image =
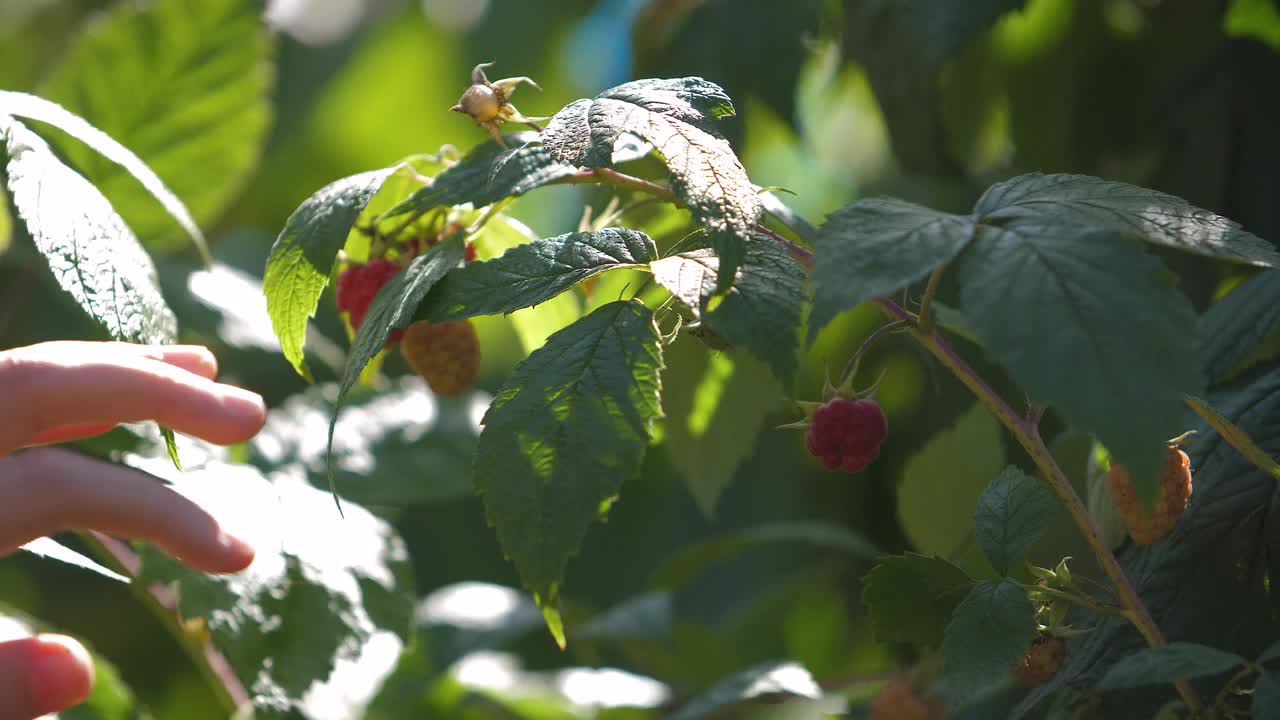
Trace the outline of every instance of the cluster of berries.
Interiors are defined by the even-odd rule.
[[[406,328],[392,330],[384,347],[388,349],[398,345],[408,365],[425,380],[435,393],[442,395],[460,395],[470,388],[478,375],[480,355],[477,334],[469,320],[442,323],[414,322]],[[353,331],[358,331],[373,301],[379,292],[400,269],[400,265],[386,258],[375,258],[364,264],[351,263],[341,270],[336,282],[336,306],[340,312],[345,313]],[[475,259],[474,247],[468,245],[465,258],[468,262]],[[418,248],[411,246],[410,253]]]

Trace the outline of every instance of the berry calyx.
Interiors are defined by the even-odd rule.
[[[471,321],[463,320],[442,323],[414,322],[406,328],[400,343],[401,352],[410,367],[427,381],[433,392],[447,396],[459,395],[470,389],[478,376],[480,355],[477,335]]]
[[[1033,686],[1043,684],[1055,676],[1061,669],[1065,661],[1066,653],[1065,641],[1061,638],[1047,633],[1041,633],[1033,640],[1032,644],[1013,672],[1014,676],[1023,683]]]
[[[945,710],[942,704],[935,700],[923,698],[907,683],[899,681],[890,681],[881,691],[872,702],[870,708],[870,720],[944,720]]]
[[[1141,544],[1153,544],[1161,542],[1168,537],[1186,510],[1192,490],[1192,479],[1187,454],[1176,447],[1167,447],[1165,466],[1159,478],[1157,495],[1151,511],[1147,512],[1136,492],[1131,475],[1126,467],[1114,462],[1108,474],[1108,487],[1118,512],[1134,542]]]
[[[820,460],[825,467],[857,473],[878,457],[881,445],[887,434],[887,420],[880,406],[872,398],[856,399],[837,396],[816,407],[806,429],[805,445],[809,453]]]

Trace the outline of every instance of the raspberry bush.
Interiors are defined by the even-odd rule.
[[[997,2],[591,3],[473,3],[381,3],[346,40],[330,37],[340,3],[291,17],[285,3],[152,1],[0,7],[0,85],[4,188],[0,218],[0,334],[12,345],[66,335],[214,345],[225,376],[268,396],[268,427],[244,447],[212,448],[146,425],[116,430],[78,449],[143,469],[262,533],[259,561],[243,577],[204,577],[152,549],[93,534],[59,538],[0,565],[0,610],[26,626],[87,628],[105,669],[86,716],[684,720],[723,718],[1280,718],[1274,500],[1280,450],[1280,218],[1275,140],[1280,18],[1267,3]],[[146,650],[123,647],[120,617],[162,631]],[[71,614],[62,596],[103,604]]]

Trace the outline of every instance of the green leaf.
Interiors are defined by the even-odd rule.
[[[297,469],[281,469],[268,478],[252,467],[222,462],[216,449],[180,476],[161,458],[134,458],[129,462],[139,469],[156,475],[219,517],[238,518],[258,554],[249,569],[234,575],[209,575],[189,569],[148,545],[140,550],[141,570],[134,582],[143,588],[158,582],[175,590],[180,619],[202,618],[215,647],[225,656],[259,712],[271,717],[296,712],[306,716],[330,712],[336,695],[357,715],[386,670],[372,657],[409,642],[414,598],[411,568],[404,544],[391,526],[359,506],[348,504],[344,521],[335,516],[327,494],[309,486]]]
[[[722,680],[704,693],[691,700],[676,712],[668,716],[665,720],[696,720],[704,718],[737,716],[729,712],[736,706],[749,702],[763,702],[766,697],[770,703],[789,697],[818,698],[822,696],[822,690],[807,669],[797,663],[788,661],[770,661],[747,669]]]
[[[955,257],[974,234],[974,218],[940,212],[900,200],[878,198],[861,200],[830,215],[819,231],[814,268],[814,306],[809,332],[810,340],[838,314],[874,297],[883,296],[917,281]]]
[[[1279,659],[1280,659],[1280,641],[1276,641],[1267,647],[1257,658],[1256,663],[1260,665]]]
[[[333,448],[334,486],[341,497],[367,506],[403,507],[473,496],[471,468],[479,427],[473,416],[476,405],[486,400],[478,393],[454,399],[433,395],[420,377],[406,374],[384,391],[347,398],[336,416]],[[268,474],[283,467],[302,467],[311,485],[325,488],[329,481],[325,445],[316,442],[319,427],[324,429],[334,415],[339,385],[324,382],[290,397],[269,412],[266,425],[249,444],[249,461]]]
[[[1255,443],[1251,437],[1201,398],[1188,395],[1186,399],[1187,403],[1234,448],[1258,468],[1280,479],[1280,465]]]
[[[903,555],[883,557],[865,578],[862,599],[869,612],[876,641],[881,643],[906,642],[928,647],[937,647],[942,644],[945,631],[955,608],[975,582],[961,570],[942,558],[907,553]]]
[[[767,363],[781,381],[788,386],[796,373],[797,361],[796,355],[807,293],[805,271],[779,244],[760,236],[753,236],[747,247],[746,257],[729,292],[716,304],[709,302],[715,294],[716,279],[721,268],[720,260],[710,249],[699,249],[660,259],[650,264],[655,280],[684,304],[693,316],[732,343],[740,346]]]
[[[1100,689],[1117,689],[1169,683],[1179,680],[1218,675],[1244,664],[1245,660],[1238,655],[1205,645],[1186,642],[1173,642],[1163,646],[1145,648],[1120,660],[1107,673],[1098,684]]]
[[[21,546],[21,550],[44,559],[53,560],[86,570],[108,579],[120,582],[128,582],[129,578],[114,571],[49,537],[42,537]]]
[[[361,211],[396,168],[385,168],[347,177],[329,184],[302,203],[291,215],[272,248],[267,263],[263,283],[273,327],[280,340],[282,352],[301,376],[311,381],[311,374],[303,355],[308,319],[315,316],[321,294],[326,286],[335,261]]]
[[[605,91],[593,98],[573,102],[551,118],[541,136],[544,145],[554,159],[581,167],[601,168],[610,166],[615,144],[623,133],[634,134],[653,144],[666,163],[676,198],[688,206],[696,220],[706,226],[725,265],[726,277],[716,288],[722,292],[727,289],[746,239],[764,210],[755,188],[727,140],[716,131],[714,120],[734,113],[731,102],[720,87],[699,77],[637,80]]]
[[[944,123],[942,88],[944,63],[965,48],[1007,12],[1021,8],[1026,0],[970,0],[960,3],[949,0],[914,0],[910,2],[885,2],[881,0],[856,0],[847,6],[847,31],[844,44],[848,51],[865,69],[874,91],[875,99],[890,129],[894,157],[909,171],[934,175],[960,175],[961,171],[949,148]]]
[[[1268,44],[1276,51],[1280,51],[1280,10],[1273,0],[1233,0],[1223,19],[1223,30],[1230,37],[1251,37]],[[1267,717],[1259,714],[1255,712],[1255,717]]]
[[[607,640],[644,639],[670,643],[675,616],[675,599],[671,592],[653,591],[632,597],[600,613],[581,625],[574,628],[571,634],[576,639]]]
[[[1079,175],[1031,173],[994,185],[980,198],[975,207],[980,223],[994,225],[1024,223],[1040,226],[1073,225],[1140,237],[1146,241],[1205,256],[1257,265],[1280,266],[1280,255],[1269,243],[1244,230],[1235,222],[1192,205],[1181,198],[1136,186]]]
[[[347,394],[359,379],[362,371],[372,358],[383,350],[392,331],[409,325],[419,305],[431,289],[448,273],[458,267],[465,255],[465,242],[462,233],[453,233],[416,257],[381,288],[370,305],[349,351],[346,365],[329,426],[328,441],[331,487],[337,499],[332,460],[332,450],[338,415]]]
[[[238,197],[258,162],[271,122],[272,41],[257,0],[212,0],[196,3],[179,0],[156,0],[146,3],[116,3],[85,26],[41,86],[40,94],[83,116],[136,152],[185,203],[199,223],[213,223]],[[54,146],[104,192],[145,242],[172,237],[172,224],[120,166],[103,163],[74,144],[55,141]],[[195,225],[174,214],[190,234]]]
[[[1048,525],[1053,512],[1055,500],[1043,483],[1010,465],[994,479],[980,498],[974,518],[976,538],[995,569],[1002,575],[1007,575],[1041,536]]]
[[[957,704],[1006,679],[1037,636],[1033,608],[1022,586],[1008,579],[978,583],[956,608],[951,621],[947,626],[942,648],[949,705]]]
[[[665,588],[676,588],[684,585],[698,576],[711,564],[734,557],[759,546],[781,543],[796,543],[818,548],[838,550],[858,558],[873,559],[881,555],[881,551],[872,543],[859,534],[845,527],[815,520],[772,523],[748,528],[686,545],[663,563],[654,574],[653,585]]]
[[[1247,279],[1212,306],[1201,318],[1201,357],[1205,372],[1211,383],[1224,380],[1255,351],[1265,338],[1280,329],[1280,271],[1263,271]]]
[[[635,302],[618,301],[603,306],[550,337],[546,343],[517,366],[486,413],[476,455],[475,486],[483,496],[487,519],[496,529],[504,551],[539,604],[558,643],[564,645],[563,629],[557,627],[560,586],[568,558],[577,552],[590,525],[604,516],[624,481],[638,473],[653,421],[661,415],[659,375],[662,364],[658,333],[650,310]]]
[[[921,553],[946,557],[972,575],[988,574],[991,570],[974,543],[972,516],[955,509],[975,507],[988,484],[1006,464],[1001,427],[984,405],[975,401],[953,426],[934,435],[921,450],[907,461],[897,488],[897,511],[904,532],[911,545]],[[955,462],[962,456],[964,463]]]
[[[437,322],[463,319],[479,315],[508,313],[545,302],[592,276],[612,269],[644,267],[658,254],[652,240],[642,232],[621,228],[607,228],[597,231],[573,232],[516,246],[496,259],[469,263],[444,279],[418,309],[416,318]]]
[[[1252,718],[1270,718],[1280,716],[1280,675],[1272,671],[1265,671],[1258,677],[1253,689],[1253,700],[1251,706]]]
[[[208,262],[209,254],[205,238],[187,208],[146,163],[110,136],[57,104],[31,95],[0,90],[0,112],[28,118],[53,125],[96,151],[135,179],[185,231],[196,245],[203,258]],[[102,189],[102,183],[91,183]]]
[[[6,140],[8,188],[15,210],[41,254],[45,255],[59,285],[115,339],[148,344],[171,343],[176,336],[176,319],[162,296],[154,263],[105,197],[84,178],[58,160],[46,142],[16,120],[0,114],[0,128]]]
[[[683,335],[665,349],[666,369],[663,373],[665,422],[661,443],[675,469],[681,473],[700,510],[708,517],[713,516],[720,495],[732,481],[741,462],[752,455],[755,442],[769,415],[781,405],[782,389],[763,364],[744,354],[708,353],[700,343]]]
[[[519,147],[507,150],[490,141],[477,146],[456,164],[435,176],[431,184],[418,190],[388,211],[385,216],[391,217],[411,212],[424,212],[430,209],[470,203],[477,209],[509,197],[517,196],[575,173],[577,169],[554,159],[545,147],[525,144],[537,137],[533,132],[506,136],[508,144]]]
[[[1112,232],[1015,221],[1001,228],[983,226],[957,266],[963,312],[992,357],[1005,366],[1033,398],[1049,402],[1077,429],[1093,432],[1134,475],[1140,496],[1154,499],[1156,477],[1163,465],[1165,441],[1181,432],[1182,394],[1195,393],[1202,383],[1195,352],[1197,327],[1194,311],[1159,261],[1149,256],[1132,236]]]

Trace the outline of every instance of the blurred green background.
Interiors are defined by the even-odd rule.
[[[527,116],[550,115],[570,101],[637,77],[701,75],[727,88],[739,111],[724,127],[757,185],[786,187],[784,199],[812,222],[863,195],[889,194],[947,210],[965,211],[989,183],[1026,171],[1079,172],[1154,187],[1230,217],[1265,239],[1280,239],[1280,14],[1272,0],[901,0],[565,0],[279,1],[265,7],[242,2],[0,0],[0,86],[56,99],[137,151],[193,207],[219,261],[252,289],[274,237],[298,203],[333,180],[451,144],[464,150],[487,136],[466,117],[449,112],[477,62],[496,60],[490,77],[530,75],[544,90],[522,89],[514,101]],[[690,543],[768,524],[820,521],[846,528],[880,551],[943,554],[977,576],[991,573],[966,530],[977,494],[1007,461],[1023,461],[984,410],[905,339],[878,343],[863,366],[860,385],[883,378],[879,393],[891,430],[880,460],[855,477],[826,472],[806,456],[798,433],[770,429],[795,418],[785,398],[817,398],[825,371],[835,372],[881,319],[872,308],[843,314],[806,352],[795,389],[782,388],[745,353],[708,355],[687,337],[668,351],[666,438],[571,564],[564,597],[571,626],[656,589],[655,572]],[[572,640],[564,655],[536,625],[511,646],[527,669],[605,664],[660,679],[682,698],[734,670],[774,657],[795,659],[830,687],[856,686],[910,660],[904,649],[875,644],[858,598],[870,558],[809,542],[752,542],[749,535],[679,583],[671,613],[599,639]],[[162,629],[120,586],[21,554],[0,562],[0,601],[84,637],[113,662],[157,718],[212,718],[200,680]],[[102,187],[156,257],[184,339],[214,347],[228,379],[265,394],[274,407],[306,387],[260,333],[261,311],[247,295],[199,274],[195,253],[118,172],[64,142],[63,155]],[[414,486],[409,502],[370,502],[394,520],[411,549],[420,595],[462,580],[519,586],[466,485],[467,439],[430,445],[430,457],[377,451],[378,477]],[[0,216],[0,348],[56,338],[102,337]],[[608,197],[576,187],[551,187],[517,200],[509,213],[541,237],[573,230],[585,204],[602,205]],[[565,717],[554,700],[537,710],[457,705],[455,679],[407,692],[423,717]],[[492,393],[526,352],[510,319],[480,321],[483,362],[480,388]],[[1239,277],[1200,258],[1166,255],[1200,309]],[[346,340],[330,299],[316,318],[321,381],[335,379]],[[1062,517],[1032,555],[1044,564],[1083,552]],[[1084,483],[1090,443],[1064,432],[1057,445],[1076,482]],[[1009,384],[968,345],[961,348],[1006,391]],[[382,370],[393,378],[406,370],[392,353]],[[192,49],[203,40],[223,48],[208,58]],[[273,32],[258,30],[262,12]]]

